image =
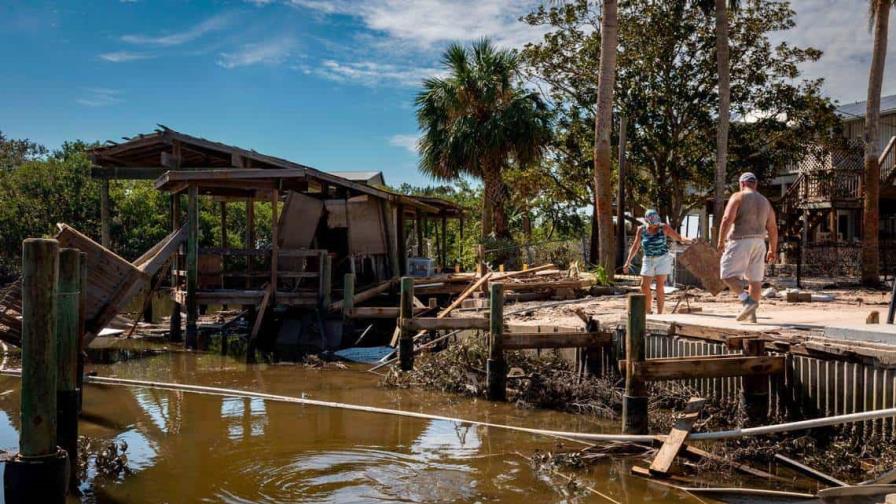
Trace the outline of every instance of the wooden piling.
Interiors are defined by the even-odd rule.
[[[57,449],[57,402],[56,391],[57,381],[56,308],[57,280],[59,269],[59,246],[57,240],[41,239],[28,239],[23,242],[22,293],[22,332],[21,427],[19,441],[20,453],[6,462],[4,474],[4,496],[7,503],[46,502],[64,502],[67,484],[66,453]]]
[[[413,369],[414,359],[413,338],[414,332],[409,329],[403,328],[403,320],[413,318],[414,281],[412,277],[402,277],[400,285],[400,302],[399,325],[400,328],[398,349],[400,369],[403,371],[408,371]]]
[[[198,229],[199,225],[198,220],[199,209],[198,204],[198,186],[192,184],[188,189],[188,201],[187,218],[188,232],[186,258],[186,308],[187,314],[185,347],[192,349],[198,348],[198,332],[197,325],[199,313],[196,297],[198,286]]]
[[[175,301],[172,305],[168,338],[169,341],[178,343],[183,341],[182,329],[181,304]],[[171,194],[171,220],[172,230],[176,230],[180,228],[180,194]],[[181,264],[180,257],[181,247],[179,247],[172,260],[171,273],[171,285],[172,291],[176,291],[180,283],[178,273]]]
[[[82,294],[79,298],[78,345],[78,352],[76,376],[77,382],[76,386],[78,393],[78,413],[82,412],[83,398],[83,391],[84,369],[87,356],[85,339],[86,335],[86,319],[87,297],[83,287],[86,283],[88,270],[87,265],[87,254],[82,251],[79,255],[79,274],[81,281],[81,286]]]
[[[57,361],[56,328],[57,318],[56,303],[59,248],[57,240],[35,239],[26,239],[23,244],[22,299],[22,390],[20,452],[24,457],[37,457],[56,453],[56,403]]]
[[[742,377],[741,405],[746,416],[746,422],[750,425],[762,425],[768,420],[769,390],[769,382],[768,375],[747,375]],[[743,356],[765,356],[765,342],[758,339],[748,339],[743,341]]]
[[[625,349],[627,363],[625,377],[625,392],[623,398],[623,434],[648,434],[648,401],[647,384],[636,375],[634,362],[640,362],[645,360],[645,327],[646,323],[645,308],[646,303],[644,294],[630,294],[628,298]]]
[[[79,250],[65,247],[59,254],[59,266],[58,289],[56,305],[57,313],[56,335],[57,355],[57,381],[56,386],[57,408],[57,444],[68,453],[70,471],[69,482],[75,485],[77,481],[78,459],[78,407],[77,372],[79,348],[78,343],[80,302],[81,296],[81,254]]]
[[[506,401],[506,364],[503,349],[503,307],[504,301],[503,284],[494,283],[489,286],[490,295],[489,304],[489,355],[486,368],[487,392],[487,399],[495,401]]]

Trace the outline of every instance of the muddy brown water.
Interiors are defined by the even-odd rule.
[[[204,502],[611,502],[586,490],[571,492],[563,478],[535,472],[527,458],[537,450],[554,449],[557,439],[491,428],[343,410],[141,388],[88,385],[80,433],[96,439],[126,441],[131,474],[115,478],[97,476],[92,469],[82,487],[85,502],[159,503]],[[380,387],[376,376],[364,371],[367,367],[314,368],[292,365],[246,365],[225,356],[175,353],[107,365],[91,366],[99,375],[224,387],[415,411],[531,427],[572,431],[615,432],[619,426],[577,415],[549,411],[520,409],[509,405],[416,390],[397,390]],[[617,458],[569,475],[620,502],[702,502],[686,493],[629,476],[631,460]],[[0,448],[15,452],[18,443],[19,379],[0,376]]]

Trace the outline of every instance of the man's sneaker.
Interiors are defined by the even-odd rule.
[[[758,307],[759,303],[750,297],[743,301],[743,308],[736,320],[739,321],[743,321],[749,319],[754,319],[756,311]]]

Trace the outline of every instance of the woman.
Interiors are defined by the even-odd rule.
[[[641,247],[645,250],[640,273],[642,277],[641,289],[646,298],[646,308],[649,314],[652,305],[651,292],[651,282],[656,281],[657,313],[663,313],[665,297],[664,286],[667,276],[672,273],[673,259],[668,248],[667,237],[682,243],[689,243],[673,229],[662,222],[657,211],[651,209],[646,212],[644,220],[645,225],[638,227],[634,240],[624,267],[626,273],[630,270],[632,260]]]

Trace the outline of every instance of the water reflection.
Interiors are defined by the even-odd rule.
[[[92,438],[126,440],[132,474],[113,481],[94,477],[83,486],[88,491],[85,500],[100,502],[367,502],[398,501],[432,502],[532,500],[536,502],[591,501],[592,495],[569,496],[564,493],[562,483],[535,474],[523,458],[537,449],[551,449],[555,440],[517,433],[460,424],[314,407],[141,388],[90,386],[85,395],[85,414],[80,431]],[[314,369],[297,366],[249,366],[215,355],[170,354],[94,368],[100,375],[189,383],[254,390],[326,400],[380,406],[553,429],[598,430],[607,426],[585,418],[552,412],[519,410],[511,406],[417,391],[382,389],[374,376],[360,370]],[[648,488],[644,482],[627,477],[627,465],[607,464],[578,477],[625,502],[694,500],[666,488]],[[12,391],[0,397],[0,446],[17,446],[19,381],[0,376],[0,390]]]

